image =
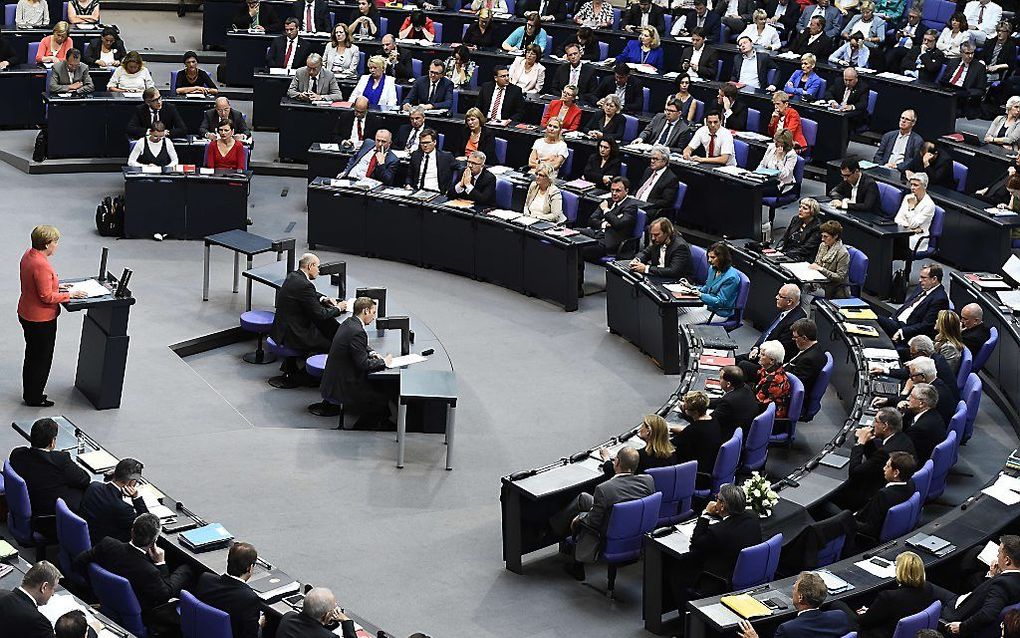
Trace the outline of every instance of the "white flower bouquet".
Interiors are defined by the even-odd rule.
[[[761,517],[766,517],[772,514],[772,509],[779,499],[777,493],[772,490],[770,482],[762,475],[756,471],[741,486],[744,492],[746,500],[748,506]]]

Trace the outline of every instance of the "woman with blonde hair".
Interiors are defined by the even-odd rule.
[[[615,58],[612,62],[619,63],[647,64],[659,70],[663,66],[664,58],[659,34],[655,26],[644,26],[639,32],[638,39],[629,41],[620,55]]]
[[[639,459],[638,466],[634,473],[638,474],[652,468],[665,467],[677,464],[678,462],[674,446],[670,439],[668,424],[665,419],[657,414],[652,414],[644,417],[642,424],[638,427],[637,435],[644,443],[644,447],[638,450]],[[609,475],[613,474],[612,461],[608,449],[602,448],[599,453],[605,462],[603,466],[604,471]]]
[[[544,136],[534,141],[529,159],[529,165],[533,173],[541,163],[548,163],[554,171],[552,177],[554,177],[568,156],[568,147],[562,136],[562,121],[554,116],[546,122]]]
[[[149,69],[145,67],[144,61],[137,51],[131,51],[124,56],[119,67],[115,69],[108,83],[108,91],[115,92],[136,92],[140,93],[149,88],[156,88]]]
[[[396,107],[397,103],[396,91],[393,77],[385,75],[386,58],[377,55],[371,57],[367,62],[368,73],[361,76],[349,99],[352,103],[359,97],[364,96],[369,102],[370,106],[379,107]]]
[[[562,194],[558,188],[553,182],[556,171],[548,163],[542,162],[536,168],[534,172],[535,179],[530,185],[527,193],[524,210],[524,215],[559,224],[564,222],[566,218],[563,212]]]
[[[37,51],[35,59],[35,63],[53,63],[57,61],[65,60],[67,51],[74,47],[73,40],[69,35],[70,27],[68,23],[64,21],[60,21],[52,28],[52,34],[42,38]]]
[[[959,371],[964,345],[962,341],[962,328],[959,316],[954,311],[946,309],[938,312],[935,325],[936,333],[934,341],[936,351],[940,353],[952,369],[954,373]]]
[[[895,561],[896,588],[882,591],[875,597],[870,606],[856,610],[859,627],[859,638],[891,638],[900,619],[919,612],[927,608],[936,598],[932,585],[926,581],[925,566],[919,555],[910,551],[899,553]]]

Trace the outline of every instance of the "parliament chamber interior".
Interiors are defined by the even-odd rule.
[[[607,636],[909,638],[1020,637],[1020,256],[1020,53],[1020,16],[1013,0],[437,0],[415,4],[370,0],[22,0],[6,6],[0,34],[0,170],[8,272],[0,291],[17,308],[0,340],[12,357],[0,379],[12,426],[0,428],[0,638],[167,637],[193,638]]]

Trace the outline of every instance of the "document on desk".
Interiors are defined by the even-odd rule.
[[[810,268],[810,264],[806,262],[791,262],[783,264],[783,267],[790,271],[795,277],[802,281],[809,282],[826,281],[827,277],[818,271]]]
[[[1004,208],[993,207],[989,207],[984,209],[986,213],[990,215],[996,217],[1000,217],[1015,216],[1018,214],[1010,209]]]
[[[863,348],[862,353],[864,357],[870,361],[877,360],[891,361],[895,362],[899,361],[899,354],[895,349],[873,348]]]
[[[103,631],[105,625],[96,618],[91,611],[82,605],[70,594],[54,594],[46,604],[38,607],[39,612],[43,614],[54,626],[59,618],[67,612],[78,610],[84,613],[91,628],[97,632]]]
[[[1003,304],[1010,307],[1013,311],[1020,311],[1020,291],[1009,290],[1007,291],[999,291],[996,293],[1002,303]]]
[[[110,294],[110,290],[105,287],[94,279],[87,279],[83,281],[70,284],[68,288],[68,292],[84,292],[88,298],[104,296]]]
[[[895,563],[881,558],[872,558],[865,560],[859,561],[853,564],[866,572],[880,578],[891,578],[895,577]]]
[[[745,139],[753,141],[763,141],[770,140],[770,138],[764,135],[755,132],[747,131],[739,131],[735,133],[735,137],[742,139]]]
[[[105,450],[100,449],[95,451],[77,455],[77,461],[95,474],[101,474],[114,468],[118,464],[118,459]]]
[[[504,166],[493,166],[488,168],[489,172],[496,175],[502,175],[513,171],[512,167]]]
[[[403,356],[394,357],[386,367],[390,369],[396,368],[426,361],[427,358],[419,354],[411,354]]]
[[[1001,480],[1006,477],[1000,476],[996,482],[982,490],[982,493],[986,494],[1007,505],[1010,506],[1020,503],[1020,493],[1014,491],[1012,482]]]
[[[904,82],[912,82],[916,81],[916,78],[904,75],[894,73],[890,72],[877,73],[876,77],[880,77],[882,78],[896,80]]]
[[[502,209],[495,209],[488,212],[488,214],[497,218],[505,221],[509,221],[521,216],[522,215],[518,212]]]

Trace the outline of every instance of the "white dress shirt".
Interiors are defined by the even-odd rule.
[[[132,145],[132,149],[129,155],[127,165],[134,167],[139,167],[143,165],[137,161],[143,150],[143,144],[148,147],[149,151],[154,157],[158,156],[164,144],[170,159],[170,166],[178,165],[178,157],[172,141],[168,137],[164,137],[160,143],[153,144],[147,136]]]
[[[430,152],[432,153],[423,154],[422,161],[423,166],[428,157],[428,163],[425,169],[425,174],[424,189],[434,191],[440,191],[436,161],[437,155],[435,151]]]
[[[732,135],[728,129],[720,128],[715,137],[714,152],[714,156],[728,155],[729,159],[726,165],[731,166],[736,166],[736,161]],[[689,144],[689,148],[696,150],[703,146],[707,154],[710,143],[710,134],[707,126],[702,126],[697,130]]]
[[[375,153],[375,149],[365,154],[357,164],[352,169],[348,175],[349,178],[359,180],[365,178],[369,164]]]
[[[705,50],[705,46],[703,44],[700,49],[692,48],[692,52],[690,60],[690,64],[687,75],[695,79],[699,79],[698,72],[701,57]]]
[[[740,73],[738,80],[740,83],[753,88],[761,88],[759,80],[757,60],[756,54],[752,54],[750,58],[745,56],[742,61]]]

